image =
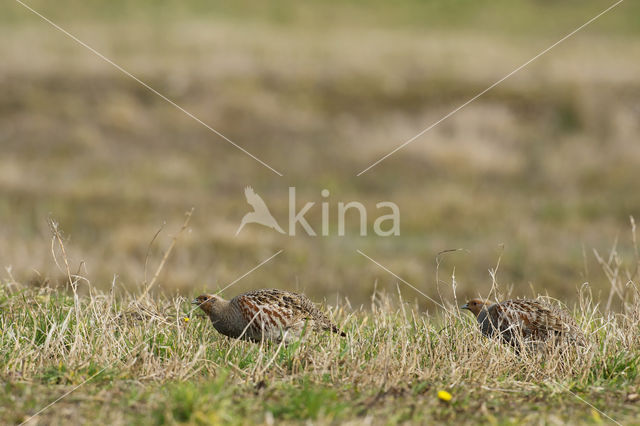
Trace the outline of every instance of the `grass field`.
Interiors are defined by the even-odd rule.
[[[598,1],[371,1],[126,1],[33,0],[30,5],[285,175],[279,177],[15,2],[0,4],[0,213],[1,319],[0,420],[18,423],[98,371],[95,378],[42,414],[45,424],[74,420],[132,423],[295,421],[374,423],[400,422],[573,423],[608,421],[570,393],[569,389],[623,423],[633,423],[639,405],[627,396],[638,393],[638,255],[630,217],[640,218],[640,118],[640,5],[626,1],[382,163],[358,177],[359,172],[613,3]],[[328,307],[350,333],[345,341],[324,335],[290,348],[260,347],[221,339],[200,314],[189,314],[187,301],[205,291],[221,289],[281,249],[281,254],[224,291],[228,297],[253,288],[272,287],[301,291]],[[594,350],[572,370],[555,360],[529,362],[478,336],[469,318],[452,308],[471,296],[534,297],[541,294],[563,301],[592,335]],[[299,204],[317,203],[306,217],[315,229],[321,228],[321,201],[330,203],[330,236],[290,237],[253,224],[234,234],[248,206],[242,191],[250,185],[263,197],[277,221],[286,224],[288,187],[295,185]],[[337,203],[359,200],[368,210],[367,227],[372,228],[378,201],[395,201],[401,212],[400,237],[358,236],[358,221],[350,215],[344,238],[336,234]],[[191,207],[195,212],[157,277],[141,315],[134,301],[149,282]],[[426,298],[360,254],[358,249],[425,294]],[[436,399],[438,389],[453,393],[450,404]],[[53,239],[49,220],[58,222],[62,240]],[[68,282],[77,280],[77,300]]]
[[[622,424],[637,424],[640,413],[638,386],[640,375],[640,295],[636,289],[626,295],[623,313],[604,312],[594,304],[588,288],[581,295],[579,310],[574,313],[587,334],[589,346],[577,353],[567,346],[545,355],[525,352],[519,356],[496,341],[481,337],[472,321],[450,304],[437,316],[427,316],[399,297],[374,292],[369,306],[357,309],[342,300],[330,313],[349,336],[316,335],[290,345],[256,344],[229,339],[216,334],[208,319],[182,298],[118,297],[92,289],[90,297],[69,296],[48,288],[37,289],[6,281],[0,289],[1,327],[0,346],[3,362],[4,391],[0,401],[0,419],[7,423],[20,423],[67,392],[81,387],[38,416],[37,423],[86,422],[112,424],[240,424],[311,421],[323,424],[345,421],[368,424],[435,422],[463,424],[569,424],[609,422],[611,418]],[[611,282],[615,293],[626,280],[614,277]],[[448,391],[451,401],[437,398],[440,391]]]

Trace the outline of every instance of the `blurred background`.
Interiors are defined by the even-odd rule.
[[[3,278],[37,286],[66,283],[52,256],[49,217],[60,223],[73,272],[79,270],[96,288],[138,291],[144,280],[146,254],[155,233],[163,227],[151,248],[147,274],[149,279],[191,206],[195,208],[189,231],[182,235],[154,291],[190,297],[202,290],[221,288],[279,250],[283,253],[227,290],[227,295],[262,286],[297,290],[330,303],[345,297],[355,306],[368,302],[375,288],[395,293],[398,280],[355,252],[359,249],[432,297],[451,301],[453,273],[459,298],[488,293],[492,281],[488,270],[500,263],[497,278],[502,289],[516,297],[544,293],[572,302],[582,283],[589,282],[596,295],[606,297],[610,288],[593,250],[606,260],[613,244],[630,267],[634,262],[630,215],[640,216],[640,2],[625,2],[458,113],[361,176],[359,172],[613,3],[593,0],[538,1],[299,1],[127,1],[28,0],[28,4],[285,175],[276,175],[12,0],[0,4],[0,262]],[[318,233],[321,222],[320,202],[330,203],[331,237],[286,236],[254,224],[233,235],[249,207],[242,191],[249,184],[260,194],[283,227],[288,223],[288,186],[296,186],[299,204],[317,202],[306,217]],[[379,201],[394,201],[401,210],[401,236],[380,238],[371,232]],[[337,237],[337,203],[360,200],[367,208],[370,236],[360,237],[357,217],[348,215],[346,237]],[[401,283],[403,297],[430,309],[433,305]],[[465,249],[442,256],[436,277],[436,256],[441,250]],[[320,196],[325,187],[331,194],[326,200]]]

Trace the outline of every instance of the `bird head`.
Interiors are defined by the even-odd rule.
[[[466,309],[470,311],[477,317],[483,308],[487,307],[492,304],[492,302],[480,299],[471,299],[465,304],[460,307],[460,309]]]
[[[202,309],[205,313],[210,314],[213,310],[216,303],[223,299],[218,296],[210,294],[204,294],[199,296],[190,303],[196,305]]]

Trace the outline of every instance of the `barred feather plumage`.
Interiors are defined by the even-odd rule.
[[[315,331],[330,331],[345,336],[329,319],[326,315],[322,312],[305,295],[276,289],[261,289],[239,295],[228,301],[216,295],[202,295],[192,302],[198,305],[210,318],[214,326],[220,333],[230,337],[254,341],[268,340],[279,341],[285,340],[289,341],[300,337],[305,328]]]
[[[543,342],[551,342],[555,343],[566,342],[585,346],[586,340],[584,334],[570,314],[564,310],[540,300],[520,299],[509,300],[499,303],[494,303],[478,299],[472,299],[461,308],[470,310],[476,317],[483,335],[490,337],[498,335],[502,341],[518,348],[524,344],[528,346],[534,347]]]

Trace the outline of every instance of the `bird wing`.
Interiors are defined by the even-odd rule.
[[[269,212],[268,208],[262,198],[255,192],[251,186],[247,186],[245,189],[245,196],[248,204],[252,206],[256,212],[262,211],[261,212],[265,211]]]
[[[255,331],[259,332],[264,329],[270,329],[274,328],[283,329],[290,327],[295,317],[293,310],[276,302],[276,300],[266,295],[259,292],[252,292],[241,295],[236,298],[237,303],[246,321],[251,323],[250,328]]]
[[[517,323],[522,329],[522,333],[526,336],[532,335],[542,337],[554,333],[564,333],[572,330],[573,321],[568,319],[571,317],[557,309],[535,300],[514,299],[506,301],[497,305],[497,310],[502,318],[512,324]]]
[[[268,327],[272,327],[284,330],[301,328],[308,324],[314,328],[328,330],[346,336],[323,312],[319,310],[313,302],[304,295],[276,289],[261,289],[246,293],[237,297],[241,305],[247,306],[243,314],[248,322],[255,316],[254,322],[258,330]]]
[[[527,327],[529,322],[526,314],[522,312],[516,304],[515,306],[507,302],[497,303],[489,307],[488,311],[491,322],[500,332],[503,332],[517,328],[522,329],[523,326]]]

